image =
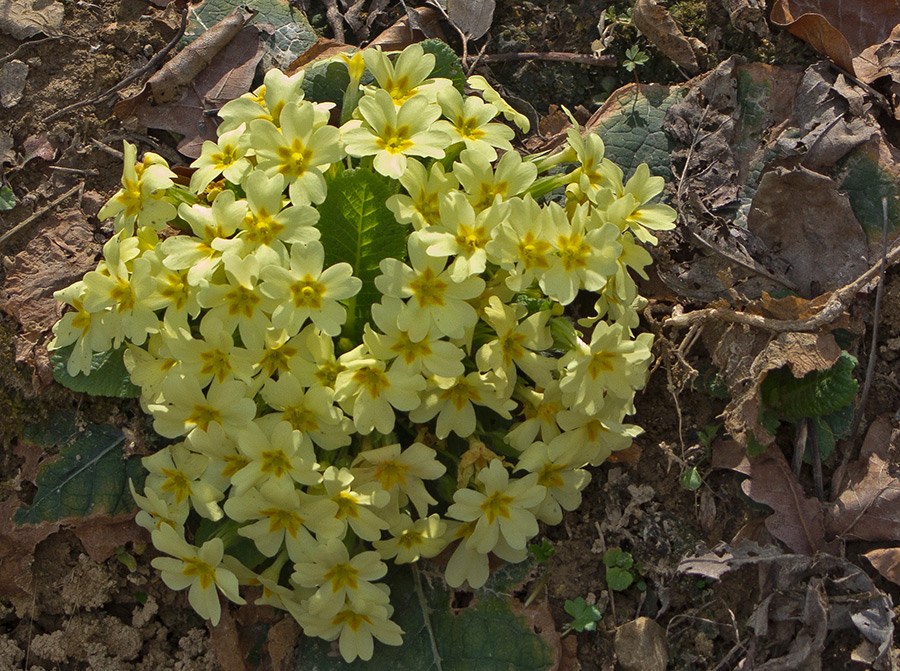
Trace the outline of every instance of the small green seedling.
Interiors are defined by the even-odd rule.
[[[704,456],[700,461],[705,461],[711,453],[711,446],[713,441],[721,428],[721,424],[706,425],[702,430],[697,430],[697,435],[699,443],[704,449]],[[691,491],[696,491],[702,486],[703,482],[696,465],[686,468],[682,473],[680,479],[681,486]]]
[[[134,572],[137,568],[137,563],[135,558],[128,552],[124,546],[117,546],[114,551],[117,560],[123,564],[130,572]]]
[[[578,632],[587,631],[593,631],[602,617],[603,613],[601,609],[595,605],[587,603],[583,597],[579,597],[573,600],[566,600],[564,607],[565,611],[574,618],[573,620],[560,635],[564,636],[574,630]]]
[[[536,560],[538,564],[542,564],[548,561],[556,554],[556,550],[552,542],[546,539],[544,539],[540,544],[536,543],[532,543],[528,545],[528,550]]]
[[[691,466],[681,473],[680,482],[682,487],[691,491],[697,491],[702,485],[703,481],[696,466]]]
[[[646,589],[646,582],[640,577],[641,565],[635,563],[632,555],[618,547],[612,547],[604,554],[603,561],[607,568],[606,577],[607,586],[614,591],[624,591],[633,584],[641,591]]]
[[[623,66],[627,71],[635,73],[636,81],[637,81],[636,69],[641,67],[648,62],[649,58],[648,54],[640,49],[637,45],[633,45],[626,50],[625,59],[623,62]]]

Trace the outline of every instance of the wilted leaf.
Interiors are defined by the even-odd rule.
[[[398,51],[422,39],[442,36],[440,25],[440,15],[437,10],[430,7],[408,7],[408,15],[404,16],[377,36],[367,46],[374,47],[380,46],[384,51]],[[412,15],[416,17],[413,21],[409,20]]]
[[[734,546],[722,542],[710,551],[700,555],[686,557],[681,560],[676,568],[677,572],[697,575],[716,580],[720,580],[724,574],[741,567],[784,556],[783,552],[778,548],[772,545],[761,546],[753,541],[744,540]]]
[[[733,441],[718,443],[713,452],[713,466],[717,468],[727,468],[750,476],[740,484],[743,491],[753,500],[771,507],[774,512],[766,521],[766,526],[770,533],[796,552],[811,555],[826,548],[824,518],[821,503],[816,499],[808,498],[792,473],[782,453],[776,448],[771,448],[758,457],[748,457],[745,448]]]
[[[863,555],[868,559],[874,568],[884,577],[897,585],[900,585],[900,547],[871,550]]]
[[[284,70],[316,41],[316,36],[304,13],[284,0],[251,0],[242,3],[231,0],[206,0],[201,5],[191,6],[189,17],[190,21],[181,44],[188,44],[235,10],[245,8],[256,15],[249,21],[249,25],[258,25],[262,31],[262,41],[264,45],[263,69],[267,70],[275,67]],[[271,32],[265,31],[263,23],[271,27]]]
[[[393,193],[389,180],[366,170],[354,170],[345,172],[331,183],[326,199],[319,208],[320,216],[318,226],[321,231],[321,241],[324,247],[326,266],[345,261],[350,264],[363,285],[359,293],[352,300],[347,321],[355,320],[353,328],[360,333],[364,324],[369,321],[371,305],[379,300],[381,296],[373,281],[380,273],[379,262],[386,258],[405,260],[407,231],[397,223],[384,201]]]
[[[28,65],[18,60],[13,60],[4,64],[0,72],[0,106],[7,108],[15,106],[21,100],[23,93],[29,70]]]
[[[662,128],[666,111],[683,97],[684,90],[678,86],[642,85],[631,84],[616,90],[588,121],[586,127],[602,136],[606,149],[606,156],[624,170],[627,179],[640,163],[647,163],[652,174],[661,176],[668,180],[672,178],[670,152],[674,146]]]
[[[50,523],[21,527],[15,524],[13,517],[16,509],[20,504],[16,495],[12,496],[0,504],[0,595],[23,596],[31,593],[32,578],[30,568],[34,560],[34,552],[36,545],[56,531],[59,525]]]
[[[447,0],[447,12],[450,22],[465,35],[467,39],[478,40],[490,29],[495,8],[495,0]]]
[[[68,375],[67,363],[74,346],[70,345],[53,352],[51,356],[56,381],[73,391],[86,393],[96,396],[135,398],[140,396],[140,388],[132,384],[129,374],[123,362],[124,347],[94,354],[92,358],[89,374]]]
[[[680,27],[666,8],[661,6],[654,0],[637,0],[634,4],[633,17],[634,24],[647,39],[667,57],[692,74],[697,72],[699,68],[694,46],[690,39],[685,36]]]
[[[512,594],[525,578],[530,568],[527,564],[504,565],[491,577],[485,587],[474,591],[470,604],[461,609],[453,607],[455,591],[446,586],[442,575],[419,568],[424,604],[419,600],[412,570],[406,566],[394,568],[385,581],[391,588],[391,600],[395,610],[392,618],[404,631],[404,645],[398,649],[376,643],[374,657],[368,663],[357,660],[349,665],[331,652],[331,644],[320,640],[300,637],[297,671],[464,671],[545,671],[555,668],[560,656],[559,637],[552,625],[546,601],[525,610]],[[428,620],[434,636],[433,645],[427,625]]]
[[[848,484],[828,511],[827,529],[830,534],[844,538],[878,541],[900,541],[900,481],[890,473],[889,463],[875,453],[869,455],[864,462],[858,462],[852,470]]]
[[[41,522],[58,522],[68,518],[84,517],[93,513],[101,513],[112,516],[135,508],[128,486],[128,478],[135,480],[139,487],[143,472],[139,458],[133,457],[126,460],[123,456],[124,434],[114,427],[107,425],[90,425],[82,430],[75,428],[74,417],[61,413],[50,420],[50,427],[29,428],[25,436],[39,445],[56,445],[60,452],[42,463],[35,482],[38,491],[30,505],[20,507],[15,514],[16,524],[37,524]]]
[[[215,114],[224,103],[246,93],[253,79],[255,69],[263,51],[256,26],[245,26],[214,59],[210,66],[203,70],[190,85],[182,89],[179,99],[163,105],[153,105],[147,89],[137,96],[120,102],[115,106],[116,114],[125,119],[132,117],[145,126],[173,131],[184,136],[178,147],[179,151],[189,157],[199,157],[203,140],[215,140],[217,124]]]
[[[0,0],[0,30],[18,40],[26,40],[40,33],[50,36],[58,34],[64,18],[64,7],[62,3],[51,0]]]
[[[23,156],[20,165],[23,166],[35,158],[40,158],[46,161],[52,161],[56,155],[56,150],[49,141],[47,133],[40,133],[40,134],[28,137],[22,144]]]
[[[867,74],[867,72],[857,73],[856,68],[860,61],[860,57],[867,48],[881,43],[888,39],[893,28],[900,23],[900,6],[893,0],[862,0],[852,3],[847,3],[840,0],[776,0],[773,6],[771,16],[773,23],[786,28],[795,35],[806,41],[817,50],[827,56],[845,70],[854,74]]]

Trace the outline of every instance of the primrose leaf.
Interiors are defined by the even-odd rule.
[[[123,348],[93,354],[91,365],[91,371],[88,375],[80,374],[72,376],[67,373],[66,365],[74,344],[51,352],[51,361],[56,381],[71,390],[97,396],[104,396],[126,398],[135,398],[140,396],[140,388],[133,384],[123,362]]]
[[[16,204],[16,198],[14,192],[9,187],[4,185],[5,186],[0,187],[0,211],[4,211],[11,210]]]
[[[432,53],[435,57],[435,67],[430,76],[434,78],[446,78],[451,80],[456,88],[463,94],[465,79],[461,61],[452,47],[440,39],[432,38],[420,43],[426,53]]]
[[[761,397],[766,404],[788,419],[797,420],[806,417],[811,418],[824,416],[839,410],[852,403],[858,390],[858,384],[851,374],[858,361],[845,350],[832,367],[824,371],[813,371],[799,380],[793,376],[787,367],[770,372],[763,381],[760,388]]]
[[[392,567],[384,582],[391,587],[391,602],[395,609],[392,618],[404,631],[402,647],[392,647],[376,642],[373,658],[365,663],[358,659],[348,665],[331,651],[331,643],[304,637],[298,642],[297,659],[301,660],[294,668],[299,671],[545,671],[554,667],[553,652],[545,640],[535,633],[521,614],[521,605],[512,593],[525,578],[532,565],[526,563],[504,566],[491,577],[485,587],[473,592],[454,590],[446,586],[442,575],[429,568],[412,569],[407,565]],[[460,593],[471,597],[467,604],[460,607]],[[418,582],[413,570],[419,571]]]
[[[564,608],[567,613],[573,617],[573,621],[570,625],[571,629],[579,632],[584,631],[593,631],[596,627],[596,623],[602,618],[603,612],[595,605],[588,605],[583,597],[579,597],[573,600],[566,600],[564,604]]]
[[[80,430],[76,428],[74,418],[66,413],[59,413],[45,426],[27,428],[25,436],[38,445],[54,445],[59,447],[59,454],[42,464],[36,478],[37,492],[30,506],[21,506],[15,513],[15,521],[17,525],[59,521],[65,518],[85,516],[97,512],[113,515],[135,509],[128,485],[129,478],[140,484],[144,474],[138,457],[124,458],[122,448],[125,442],[124,434],[113,426],[92,424]]]
[[[652,174],[662,176],[668,181],[672,179],[671,160],[670,155],[674,145],[661,127],[668,107],[684,98],[684,88],[653,85],[629,85],[614,92],[599,111],[599,120],[592,130],[600,135],[606,147],[605,156],[622,168],[627,179],[641,163],[647,163]]]
[[[393,193],[389,180],[369,170],[361,168],[344,172],[330,184],[326,199],[319,208],[320,218],[317,226],[321,232],[321,242],[325,251],[325,262],[328,266],[341,262],[349,263],[353,269],[353,274],[361,280],[363,285],[359,293],[351,302],[348,317],[348,326],[352,319],[355,324],[348,331],[358,334],[369,319],[372,304],[380,300],[381,296],[373,281],[380,273],[379,262],[387,257],[406,260],[406,246],[407,228],[397,223],[384,201]]]

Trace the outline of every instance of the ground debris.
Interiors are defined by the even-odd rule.
[[[665,671],[668,665],[669,659],[665,629],[648,617],[640,617],[623,625],[616,630],[615,637],[615,651],[618,664],[622,671]]]

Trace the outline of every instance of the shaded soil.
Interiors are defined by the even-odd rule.
[[[672,670],[734,669],[727,654],[750,637],[747,621],[762,593],[753,568],[737,571],[716,584],[674,572],[681,557],[742,533],[755,538],[767,513],[745,499],[735,474],[709,469],[709,449],[697,433],[717,424],[725,403],[708,392],[701,379],[674,392],[661,365],[638,399],[636,421],[647,430],[624,458],[595,469],[582,508],[545,533],[555,546],[546,591],[559,629],[572,620],[564,610],[565,600],[580,597],[603,606],[604,614],[595,631],[574,634],[577,662],[584,671],[614,669],[613,637],[616,627],[643,615],[665,626]],[[118,189],[122,162],[105,148],[120,148],[122,138],[164,155],[175,165],[187,163],[174,152],[175,141],[166,134],[125,129],[107,104],[89,106],[48,124],[43,119],[64,105],[98,95],[141,66],[175,34],[178,13],[154,8],[140,0],[65,3],[64,38],[29,46],[0,34],[0,53],[13,54],[30,67],[22,102],[0,113],[16,154],[7,159],[6,178],[20,205],[1,216],[1,234],[76,184],[84,190],[4,243],[1,281],[29,240],[58,221],[62,210],[80,209],[95,241],[94,255],[112,231],[95,217],[101,203]],[[185,594],[168,591],[150,567],[146,540],[137,530],[122,552],[101,562],[92,559],[82,540],[70,532],[55,533],[39,543],[33,557],[31,596],[0,597],[0,669],[199,670],[222,668],[216,651],[238,649],[211,630],[188,606]],[[148,438],[147,423],[136,402],[87,398],[47,383],[47,356],[21,339],[28,330],[7,315],[0,322],[0,501],[12,494],[27,502],[33,491],[20,475],[30,465],[21,432],[27,424],[40,424],[62,407],[93,421],[110,422],[128,432],[132,452],[141,453]],[[597,2],[539,2],[499,1],[488,52],[529,50],[589,53],[597,34]],[[559,105],[592,111],[609,93],[634,77],[621,68],[601,70],[571,63],[526,62],[482,69],[512,96],[529,102],[539,116]],[[806,64],[813,57],[809,49],[782,31],[764,43],[731,29],[716,2],[669,2],[688,33],[712,43],[709,68],[736,52],[767,62]],[[900,409],[900,382],[895,373],[900,351],[900,275],[892,274],[885,293],[880,354],[865,420]],[[603,553],[614,546],[630,553],[641,568],[637,573],[647,589],[607,590]],[[683,76],[663,57],[645,46],[652,58],[639,74],[642,81],[683,82]],[[845,668],[857,640],[841,634],[829,641],[824,668]],[[619,57],[636,37],[633,26],[623,25],[609,48]],[[30,141],[50,144],[53,157],[24,159],[22,148]],[[683,471],[696,465],[704,483],[693,492],[679,484]],[[686,358],[697,371],[709,370],[708,357],[699,344]],[[860,561],[862,568],[898,603],[900,592]],[[323,8],[312,2],[312,24],[327,32]],[[385,27],[400,10],[392,4],[374,28]],[[849,546],[846,553],[854,560],[863,547]],[[262,660],[273,669],[271,650]],[[809,486],[811,473],[803,471],[804,485]],[[857,355],[865,362],[867,345]],[[612,3],[620,12],[627,3]]]

